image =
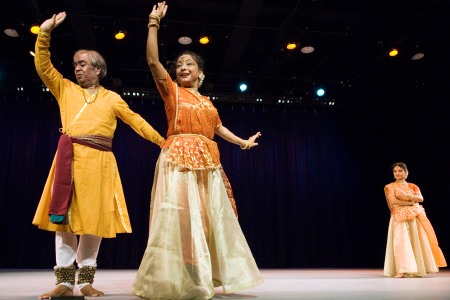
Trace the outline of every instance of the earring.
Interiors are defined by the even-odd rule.
[[[199,83],[198,88],[200,88],[205,78],[205,75],[203,74],[202,73],[199,77],[200,81],[199,79]]]

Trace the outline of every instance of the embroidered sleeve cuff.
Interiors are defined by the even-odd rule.
[[[41,36],[46,37],[50,37],[50,33],[49,32],[39,31],[38,35]]]

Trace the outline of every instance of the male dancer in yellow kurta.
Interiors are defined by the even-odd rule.
[[[111,151],[112,140],[117,124],[118,117],[143,137],[160,146],[164,143],[164,138],[156,131],[139,115],[130,110],[127,104],[119,95],[100,86],[99,79],[106,75],[106,63],[99,53],[89,50],[78,50],[74,56],[74,68],[77,84],[64,78],[52,65],[49,52],[51,31],[64,21],[67,13],[61,12],[42,23],[35,47],[35,64],[38,74],[57,100],[60,110],[63,136],[69,141],[70,146],[63,151],[70,149],[68,177],[69,181],[68,188],[70,201],[63,216],[63,221],[59,222],[49,216],[49,209],[55,205],[54,197],[58,188],[59,170],[59,160],[63,155],[61,140],[32,224],[42,229],[56,232],[56,264],[55,269],[56,279],[56,287],[50,291],[41,295],[41,299],[59,296],[68,296],[73,294],[76,270],[74,264],[76,260],[78,268],[78,286],[82,294],[89,296],[102,296],[103,292],[94,289],[92,285],[97,264],[97,256],[102,238],[113,238],[118,233],[131,233],[131,227],[115,157]]]

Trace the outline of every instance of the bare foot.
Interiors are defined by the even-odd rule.
[[[423,276],[419,276],[421,275],[411,273],[407,273],[406,276],[406,277],[415,278],[420,278]]]
[[[104,295],[105,294],[101,291],[97,290],[90,285],[86,285],[81,289],[80,290],[81,293],[86,296],[93,297],[99,297]]]
[[[405,276],[405,274],[404,273],[400,273],[396,275],[395,274],[394,278],[404,278]]]
[[[50,297],[65,296],[71,296],[73,295],[73,291],[71,289],[64,285],[57,285],[54,289],[50,291],[39,296],[39,299],[49,299]]]

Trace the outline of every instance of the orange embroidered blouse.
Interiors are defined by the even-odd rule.
[[[169,149],[165,160],[178,166],[179,169],[196,170],[215,169],[220,167],[220,156],[217,143],[213,141],[215,130],[222,125],[217,110],[208,97],[196,94],[188,89],[178,86],[170,77],[166,72],[166,79],[155,80],[158,89],[164,101],[168,125],[167,139],[163,147]]]
[[[408,183],[405,185],[401,185],[394,182],[386,185],[384,189],[387,202],[391,212],[391,214],[395,219],[398,222],[410,221],[414,219],[417,215],[423,212],[424,210],[423,206],[419,205],[417,202],[412,205],[404,205],[406,206],[399,205],[395,205],[389,202],[388,194],[393,193],[395,197],[396,190],[400,190],[407,194],[414,194],[421,195],[420,190],[418,186],[412,183]]]

